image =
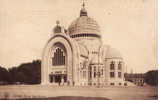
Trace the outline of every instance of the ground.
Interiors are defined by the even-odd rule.
[[[113,86],[99,87],[101,88],[95,87],[65,87],[61,86],[61,87],[49,85],[45,86],[47,85],[12,85],[8,86],[0,86],[0,98],[38,98],[56,97],[61,96],[74,96],[93,97],[104,97],[109,99],[110,100],[158,100],[158,87],[119,87]],[[94,98],[93,100],[95,100]]]

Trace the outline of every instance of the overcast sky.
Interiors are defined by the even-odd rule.
[[[67,28],[71,23],[74,20],[79,16],[79,12],[81,8],[82,0],[0,0],[0,61],[0,65],[8,68],[13,66],[17,66],[23,63],[33,61],[31,60],[41,59],[42,49],[43,51],[44,46],[52,33],[52,29],[56,24],[56,20],[60,21],[61,25]],[[146,72],[147,70],[158,69],[158,0],[85,0],[87,12],[88,10],[88,16],[89,16],[95,19],[100,25],[104,43],[111,45],[111,47],[117,48],[122,54],[129,72],[132,68],[134,72]]]

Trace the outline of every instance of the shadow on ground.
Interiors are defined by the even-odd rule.
[[[30,98],[16,99],[2,99],[5,100],[111,100],[103,97],[89,97],[75,96],[58,96],[60,97],[56,97],[44,98]],[[1,98],[0,100],[2,100]]]
[[[158,99],[158,95],[153,95],[155,96],[151,96],[149,97],[156,98]]]

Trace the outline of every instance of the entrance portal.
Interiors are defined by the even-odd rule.
[[[66,83],[67,81],[67,75],[65,74],[60,74],[52,75],[51,73],[50,78],[50,82],[53,83],[60,83],[58,84],[62,83]]]
[[[61,75],[55,75],[55,83],[61,83]]]

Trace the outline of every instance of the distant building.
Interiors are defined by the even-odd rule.
[[[134,73],[136,74],[130,73],[132,74],[125,73],[125,80],[128,81],[132,82],[133,83],[138,86],[143,86],[145,82],[145,74],[139,73]]]
[[[53,35],[48,41],[44,49],[42,56],[42,67],[41,71],[42,75],[41,76],[42,78],[41,83],[44,84],[57,84],[64,85],[85,86],[89,86],[87,85],[94,86],[115,85],[124,85],[124,61],[122,57],[120,52],[116,49],[112,48],[108,45],[104,45],[102,41],[102,34],[100,33],[100,29],[98,23],[93,19],[89,17],[83,3],[83,7],[80,12],[80,16],[75,20],[70,25],[67,30],[62,28],[59,24],[59,22],[58,21],[56,26],[53,30]]]

